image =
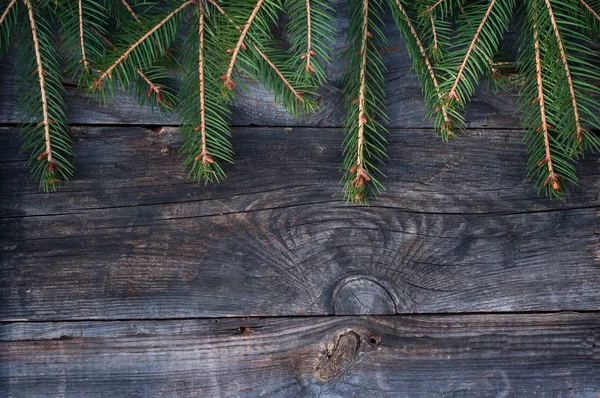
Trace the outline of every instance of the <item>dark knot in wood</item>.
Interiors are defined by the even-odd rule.
[[[341,335],[340,335],[333,349],[327,353],[322,359],[316,371],[316,379],[325,382],[334,380],[344,373],[355,361],[360,345],[360,337],[355,331],[349,331]]]

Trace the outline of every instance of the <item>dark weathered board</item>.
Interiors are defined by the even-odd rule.
[[[338,127],[343,125],[341,78],[348,64],[342,57],[344,51],[348,19],[346,15],[345,0],[336,0],[334,4],[336,9],[336,26],[338,35],[333,47],[335,56],[334,60],[327,68],[328,82],[320,91],[321,108],[318,113],[303,120],[296,120],[280,107],[274,104],[272,95],[265,91],[260,84],[249,84],[250,92],[241,92],[232,119],[233,125],[244,126],[250,125],[269,126],[309,126]],[[423,96],[415,74],[410,72],[411,62],[399,33],[389,13],[385,19],[388,47],[381,50],[388,70],[385,74],[390,123],[391,127],[432,127],[432,120],[425,120]],[[74,85],[68,85],[66,89],[67,115],[72,124],[177,124],[176,117],[168,114],[151,114],[148,109],[140,109],[135,99],[127,95],[119,94],[106,105],[99,106],[97,102],[78,92]],[[467,120],[470,127],[516,128],[520,125],[517,110],[515,92],[496,92],[487,90],[487,83],[483,83],[468,109]],[[19,92],[13,76],[14,50],[0,62],[0,85],[2,92],[0,99],[0,123],[15,123],[21,119],[17,105]],[[508,32],[504,46],[508,52],[514,47],[515,35]]]
[[[0,325],[0,368],[5,370],[0,377],[0,394],[13,397],[231,397],[404,397],[419,398],[452,397],[571,398],[597,398],[600,391],[600,314],[565,314],[548,315],[508,315],[272,318],[109,322],[22,323]]]
[[[346,205],[340,195],[341,131],[337,129],[235,129],[233,139],[238,164],[226,167],[229,177],[223,184],[205,186],[186,181],[177,156],[179,141],[172,128],[160,132],[139,128],[96,128],[74,129],[77,173],[73,181],[52,194],[41,194],[29,178],[23,155],[18,154],[17,128],[0,129],[2,168],[0,172],[1,320],[113,319],[318,314],[373,314],[532,310],[600,310],[600,283],[598,219],[600,184],[599,155],[589,156],[579,164],[581,187],[574,187],[565,203],[539,197],[525,176],[526,151],[518,131],[469,130],[460,140],[442,145],[431,130],[395,130],[390,135],[390,158],[385,168],[387,190],[368,207]]]

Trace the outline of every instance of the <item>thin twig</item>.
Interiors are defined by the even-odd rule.
[[[600,15],[588,4],[583,0],[580,0],[580,2],[599,22],[600,20]]]
[[[569,89],[573,109],[576,128],[576,138],[578,142],[581,142],[583,138],[582,133],[583,133],[583,129],[581,125],[577,102],[575,94],[574,86],[564,47],[558,26],[549,0],[545,0],[546,5],[557,42],[560,54],[560,58],[563,64]]]
[[[300,102],[304,102],[304,98],[302,97],[301,93],[297,91],[276,66],[258,46],[249,39],[246,40],[250,43],[255,49],[259,55],[275,72],[285,85]],[[221,14],[227,18],[229,22],[235,25],[234,21],[228,17],[224,9],[214,0],[208,0],[208,2],[214,6]],[[235,26],[240,31],[241,31],[241,27]]]
[[[0,17],[0,26],[3,23],[12,7],[15,6],[16,2],[16,0],[12,0],[6,8],[3,13]]]
[[[226,73],[223,77],[225,87],[229,90],[233,89],[235,85],[231,79],[235,63],[240,50],[241,50],[244,45],[244,41],[251,27],[253,22],[264,2],[264,0],[259,0],[250,15],[246,23],[242,29],[236,45],[233,50],[232,55],[229,66]]]
[[[92,85],[91,88],[96,87],[100,87],[101,82],[108,76],[109,76],[113,69],[126,59],[127,59],[131,52],[161,27],[182,10],[189,5],[195,2],[197,0],[189,0],[185,2],[175,10],[170,13],[164,18],[156,25],[139,39],[128,48],[125,52],[98,77]]]
[[[361,54],[359,97],[358,127],[357,158],[357,176],[359,176],[363,170],[364,158],[364,126],[367,119],[365,112],[365,105],[366,77],[367,55],[367,49],[369,36],[368,25],[369,0],[363,0],[362,15],[363,13],[362,31]]]
[[[305,1],[306,6],[307,18],[307,44],[306,63],[305,67],[306,71],[310,72],[314,71],[314,67],[312,67],[310,63],[312,52],[313,52],[312,47],[312,34],[311,15],[311,11],[310,0]]]
[[[446,0],[439,0],[431,6],[427,7],[425,11],[424,10],[423,15],[425,15],[429,13],[434,9],[440,4]]]
[[[84,68],[86,73],[89,73],[89,63],[86,57],[84,39],[84,32],[83,28],[84,24],[83,19],[83,10],[82,1],[84,0],[80,0],[78,1],[79,23],[79,30],[80,42],[82,57],[81,62],[83,62]]]
[[[25,3],[28,9],[28,13],[29,17],[36,61],[38,78],[40,89],[40,94],[42,105],[42,111],[45,141],[45,153],[49,167],[53,162],[51,143],[50,128],[50,121],[48,113],[48,107],[46,89],[45,74],[42,61],[40,49],[40,44],[37,33],[37,29],[33,7],[30,0],[25,0]]]
[[[492,0],[471,42],[467,50],[467,52],[463,61],[459,68],[459,70],[453,85],[451,89],[448,94],[448,98],[454,98],[459,101],[461,101],[456,93],[457,86],[461,79],[467,63],[473,50],[476,48],[476,44],[482,31],[484,26],[488,19],[494,6],[495,6],[496,0]]]
[[[544,183],[545,186],[551,180],[551,187],[556,190],[560,187],[554,170],[553,165],[550,148],[548,123],[546,117],[545,99],[543,89],[542,70],[539,37],[539,30],[534,22],[534,44],[535,54],[536,74],[538,90],[538,98],[537,98],[540,109],[541,127],[544,139],[545,151],[545,156],[540,165],[546,164],[549,172],[548,178]]]
[[[200,130],[201,134],[201,162],[204,167],[211,159],[207,149],[206,132],[205,109],[205,97],[204,74],[204,9],[203,5],[200,1],[198,4],[199,10],[199,29],[198,33],[199,37],[198,65],[199,81]]]
[[[135,12],[131,7],[126,0],[121,0],[121,2],[132,16],[136,21],[137,22],[141,24],[141,21]]]

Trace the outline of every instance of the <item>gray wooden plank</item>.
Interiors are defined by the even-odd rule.
[[[320,91],[321,108],[318,113],[301,120],[296,120],[280,107],[274,104],[273,97],[259,84],[249,83],[249,92],[241,92],[231,121],[233,125],[338,127],[343,126],[342,97],[342,77],[348,63],[340,58],[345,46],[349,19],[346,14],[345,0],[336,0],[334,4],[336,11],[336,28],[338,33],[332,52],[338,56],[327,68],[328,82]],[[388,70],[385,74],[389,114],[391,127],[432,127],[432,121],[425,119],[423,96],[415,74],[410,72],[411,62],[390,13],[384,19],[388,47],[381,50]],[[170,125],[178,123],[175,115],[151,113],[149,109],[140,109],[135,99],[120,92],[110,103],[101,106],[76,90],[73,84],[66,85],[67,116],[71,124],[161,124]],[[496,92],[488,90],[483,82],[467,111],[468,127],[517,128],[521,125],[516,110],[516,94],[512,92]],[[21,119],[17,104],[19,90],[13,78],[13,69],[15,58],[14,49],[0,63],[0,85],[2,92],[0,99],[0,123],[15,123]],[[510,52],[515,42],[514,33],[508,33],[504,47]]]
[[[138,397],[351,397],[484,397],[597,398],[600,388],[600,315],[564,313],[508,315],[271,318],[108,322],[24,323],[0,324],[0,382],[5,397],[102,397],[115,396]]]
[[[114,319],[322,314],[372,314],[501,311],[595,310],[600,308],[600,285],[598,215],[600,184],[597,154],[580,162],[581,186],[573,188],[567,202],[553,201],[537,197],[534,189],[525,179],[525,148],[517,131],[470,131],[460,140],[447,144],[439,143],[428,130],[394,130],[390,136],[390,160],[385,167],[387,190],[369,207],[345,205],[339,192],[341,131],[336,129],[235,129],[233,139],[238,163],[227,168],[230,177],[223,184],[204,186],[186,181],[177,156],[179,141],[173,130],[155,131],[131,128],[87,128],[74,130],[77,174],[74,180],[54,194],[41,194],[29,179],[14,127],[1,129],[0,210],[0,245],[2,254],[0,273],[0,320]]]

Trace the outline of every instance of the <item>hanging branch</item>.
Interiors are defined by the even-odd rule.
[[[80,40],[81,52],[82,56],[81,61],[83,63],[84,67],[86,73],[89,73],[89,63],[86,57],[84,38],[84,32],[83,11],[82,0],[78,0],[78,6],[79,28],[79,36]]]
[[[239,52],[242,48],[246,49],[244,42],[249,31],[255,18],[260,10],[263,4],[264,0],[258,0],[243,28],[241,28],[239,37],[236,45],[233,49],[228,68],[226,74],[221,77],[225,90],[231,91],[235,88],[235,84],[232,79],[232,76],[234,68]]]
[[[188,6],[197,0],[188,0],[167,15],[142,36],[133,43],[113,62],[95,79],[90,88],[100,90],[102,83],[107,77],[111,77],[111,72],[131,56],[134,51],[140,47],[145,41],[156,33],[175,17],[178,14]],[[157,52],[163,52],[162,49],[158,51],[155,49],[150,52],[153,58],[155,58]],[[148,50],[152,49],[155,46],[149,46]]]
[[[16,26],[17,4],[17,0],[12,0],[6,7],[0,16],[0,57],[4,52],[8,46],[12,31]]]
[[[378,177],[383,175],[374,162],[380,162],[386,155],[384,134],[386,130],[379,120],[387,121],[384,102],[383,77],[384,66],[380,54],[373,42],[385,47],[385,38],[375,21],[379,21],[382,13],[381,2],[377,0],[350,0],[350,7],[352,14],[349,31],[349,47],[347,53],[351,60],[345,77],[346,83],[345,92],[348,112],[345,128],[344,153],[344,195],[346,200],[365,204],[369,197],[375,196],[382,187]]]
[[[449,116],[446,104],[443,100],[438,80],[432,64],[424,45],[414,25],[400,0],[393,0],[390,4],[393,12],[394,18],[399,29],[404,35],[407,44],[407,48],[413,61],[413,68],[416,70],[422,85],[427,105],[430,113],[440,110],[443,120],[441,124],[441,131],[442,137],[446,140],[449,135],[453,135],[453,123]],[[434,98],[437,97],[437,102]]]
[[[541,120],[541,124],[538,128],[542,131],[545,153],[545,157],[537,163],[539,168],[545,164],[548,170],[548,175],[543,184],[544,187],[550,182],[551,188],[556,191],[560,189],[560,185],[556,174],[554,170],[552,156],[550,146],[550,137],[549,127],[546,116],[546,110],[541,60],[540,44],[539,39],[539,31],[534,21],[533,27],[534,31],[535,67],[536,71],[536,79],[538,91],[537,96],[533,101],[539,103],[539,112]]]

